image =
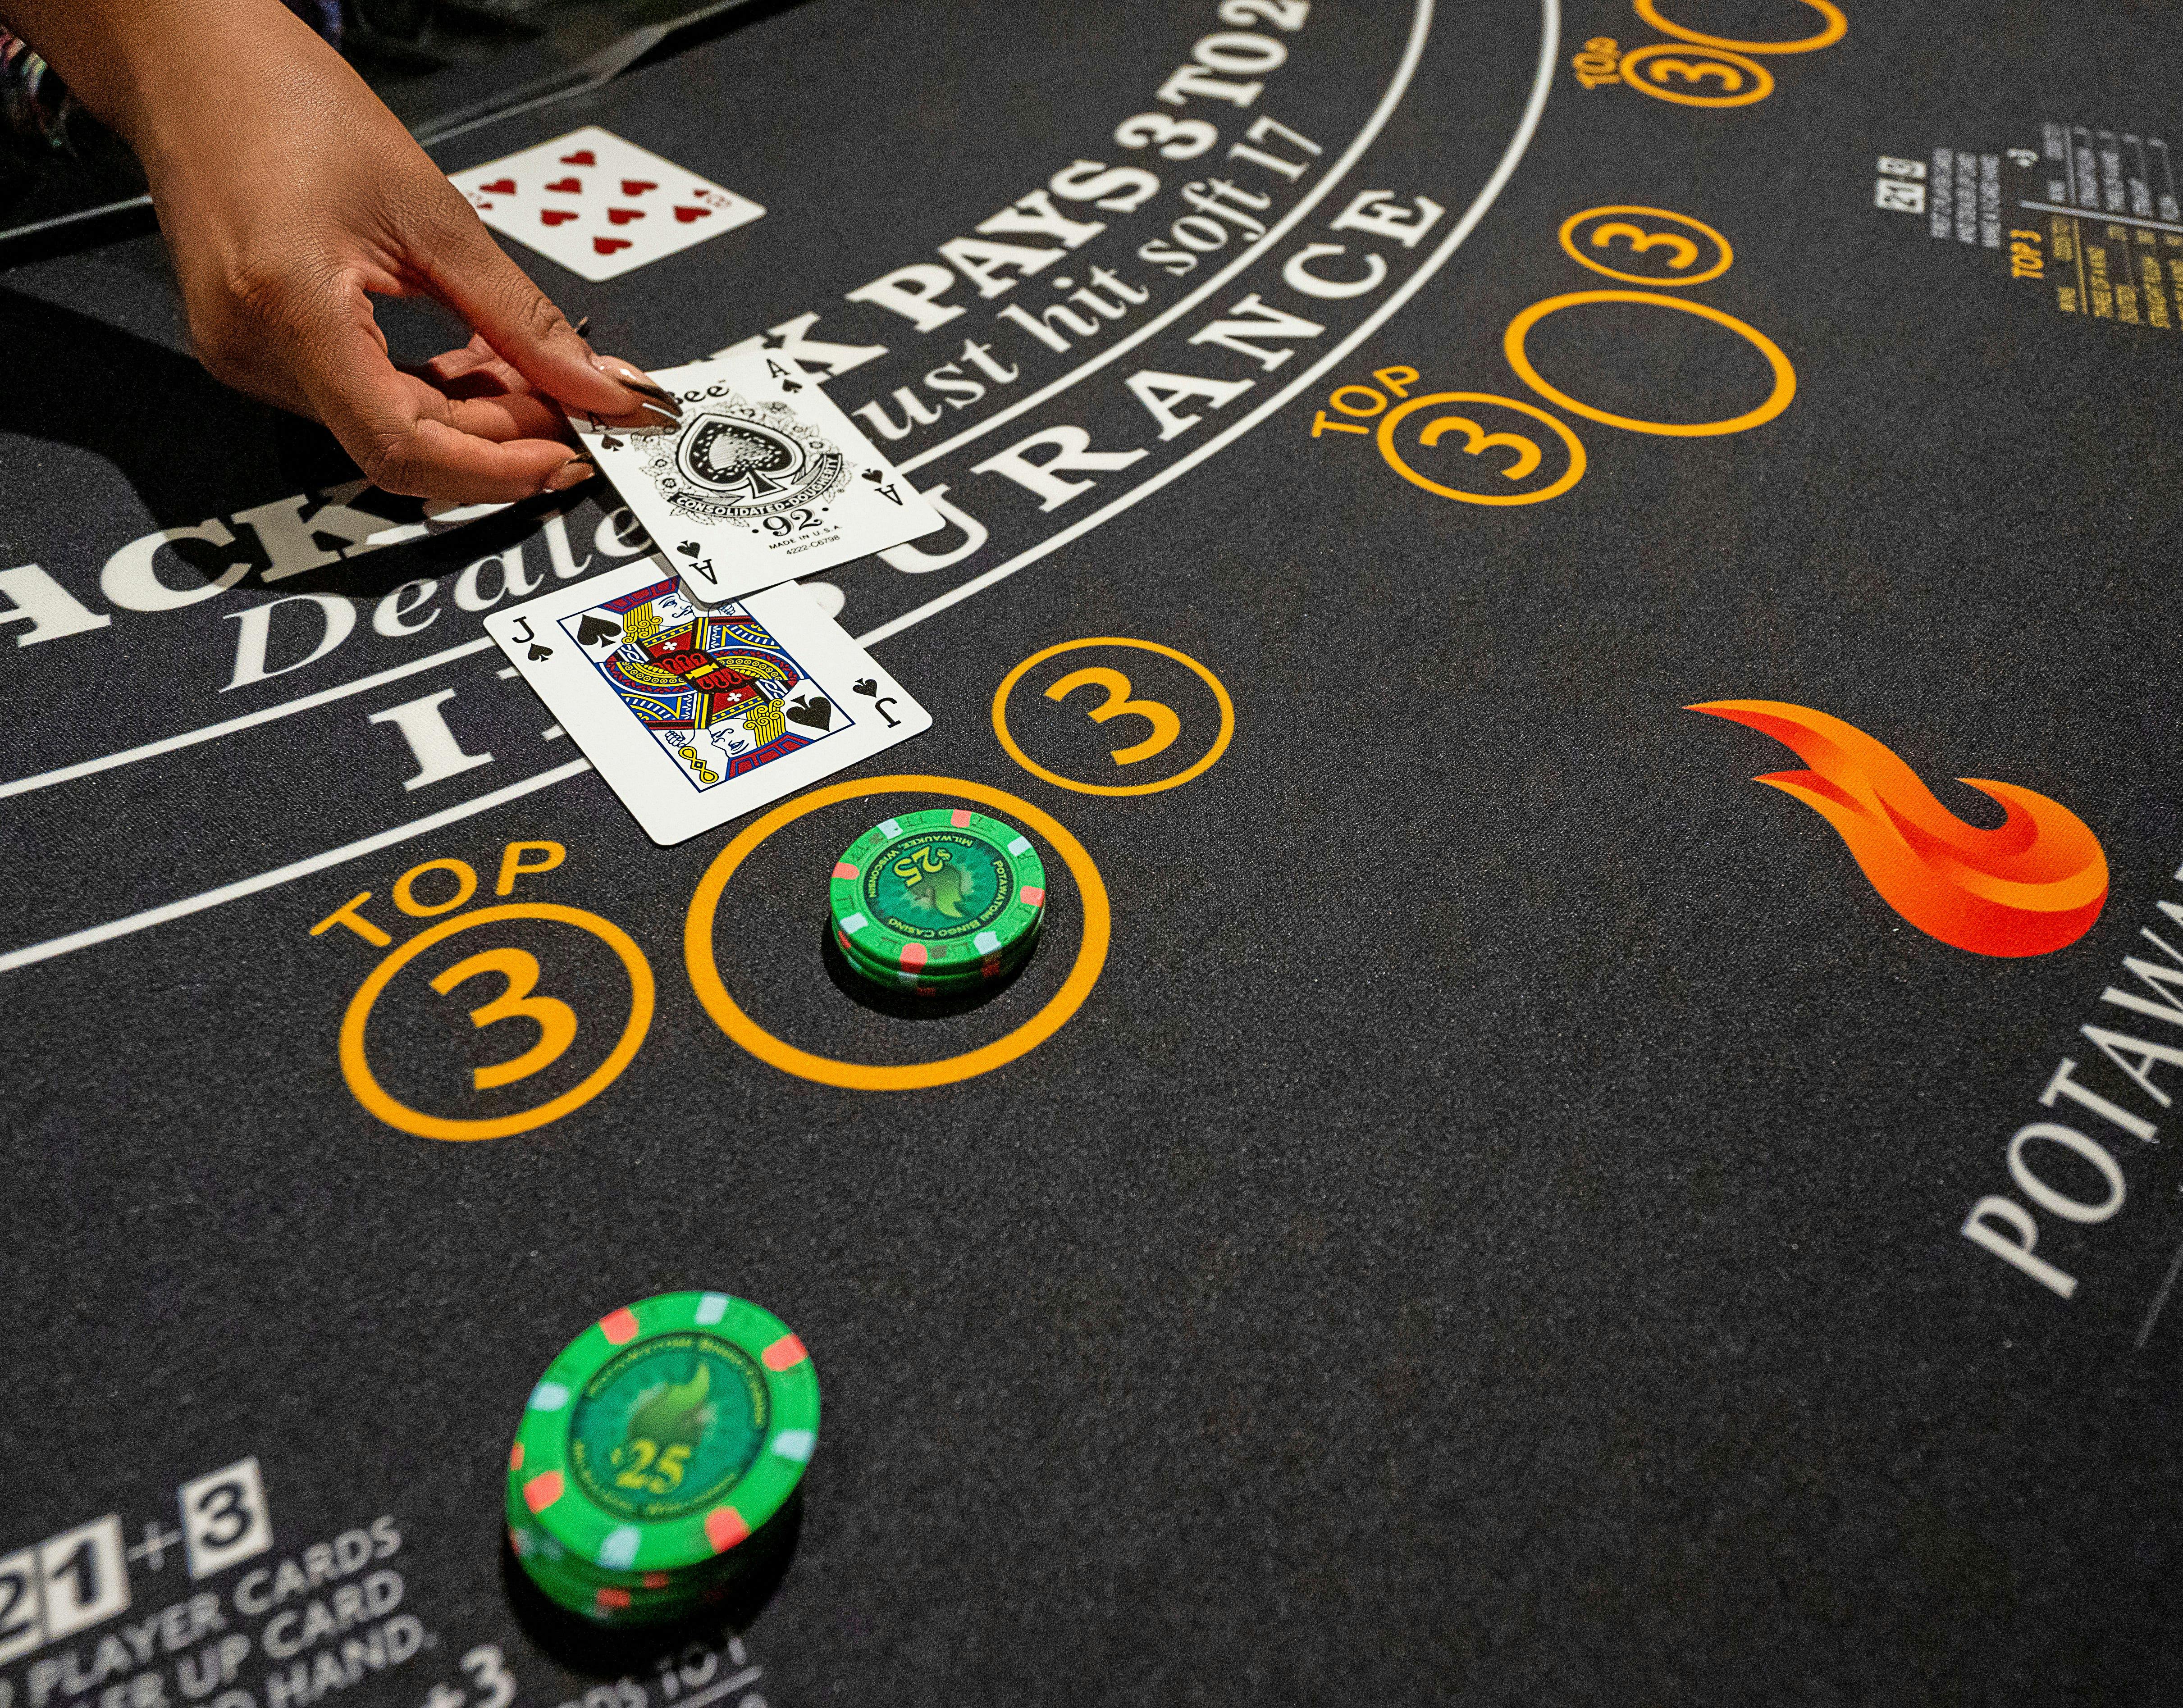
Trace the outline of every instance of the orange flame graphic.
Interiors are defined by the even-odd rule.
[[[1995,780],[1959,779],[2002,804],[2007,821],[1996,829],[1980,829],[1955,817],[1891,749],[1843,720],[1788,702],[1730,699],[1686,707],[1745,724],[1782,741],[1812,768],[1762,775],[1754,780],[1780,789],[1819,812],[1832,824],[1879,895],[1910,924],[1952,946],[1993,957],[2025,957],[2052,952],[2077,940],[2096,921],[2108,895],[2108,871],[2100,843],[2086,825],[2065,807],[2031,790]]]

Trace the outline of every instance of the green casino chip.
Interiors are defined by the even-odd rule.
[[[961,991],[1005,979],[1027,961],[1039,941],[1039,934],[1033,934],[998,956],[945,972],[903,973],[899,967],[883,967],[838,931],[833,936],[852,972],[895,991],[923,985]]]
[[[589,1600],[596,1591],[621,1592],[609,1596],[605,1606],[645,1605],[688,1598],[697,1586],[705,1567],[679,1573],[655,1571],[636,1572],[614,1572],[577,1558],[547,1532],[525,1503],[519,1477],[508,1479],[506,1518],[509,1542],[529,1577],[544,1585]]]
[[[875,962],[837,927],[834,936],[847,964],[860,978],[880,988],[929,996],[970,995],[1007,981],[1028,961],[1041,934],[1036,930],[1002,953],[986,960],[940,973],[910,973]]]
[[[974,990],[1005,982],[1028,962],[1036,940],[1035,937],[992,961],[961,972],[913,973],[875,965],[851,952],[844,955],[848,965],[860,978],[884,989],[953,993]]]
[[[708,1567],[774,1517],[794,1490],[815,1447],[819,1408],[818,1380],[803,1343],[776,1317],[750,1302],[715,1292],[662,1294],[609,1313],[586,1329],[553,1360],[531,1394],[509,1456],[508,1494],[512,1540],[529,1572],[535,1560],[549,1578],[630,1594],[678,1589],[693,1569]],[[526,1550],[525,1532],[549,1545]]]
[[[670,1619],[720,1590],[717,1588],[730,1574],[722,1566],[698,1568],[682,1574],[645,1573],[614,1583],[544,1539],[537,1530],[511,1523],[508,1536],[525,1577],[558,1603],[595,1618]],[[723,1559],[734,1562],[741,1556],[732,1552]]]
[[[867,962],[891,971],[927,976],[975,971],[1023,943],[1040,928],[1046,903],[1046,876],[1036,850],[1014,827],[967,808],[921,810],[884,821],[856,840],[836,863],[829,891],[832,923]]]
[[[538,1573],[525,1561],[525,1574],[536,1589],[558,1607],[598,1625],[617,1627],[671,1625],[689,1616],[725,1591],[692,1594],[670,1603],[651,1604],[630,1600],[619,1592],[591,1587]]]
[[[525,1577],[555,1605],[601,1624],[668,1623],[701,1605],[713,1592],[709,1583],[657,1589],[602,1583],[571,1569],[575,1562],[564,1555],[557,1559],[548,1555],[535,1531],[511,1526],[510,1538]]]

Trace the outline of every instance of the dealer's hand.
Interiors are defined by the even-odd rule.
[[[595,355],[554,306],[499,248],[466,202],[341,56],[275,0],[0,0],[0,15],[46,56],[85,105],[129,140],[143,164],[175,264],[195,350],[211,373],[242,391],[325,424],[370,479],[388,491],[458,502],[508,501],[573,486],[596,471],[566,444],[562,408],[633,424],[669,398],[630,363]],[[371,296],[430,296],[458,314],[477,333],[468,346],[412,370],[396,366],[372,313]]]

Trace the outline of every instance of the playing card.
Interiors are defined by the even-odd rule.
[[[486,225],[592,281],[612,279],[760,218],[765,210],[756,203],[594,125],[452,176]]]
[[[485,628],[656,843],[673,845],[817,782],[930,728],[930,716],[825,614],[808,591],[792,582],[717,607],[693,604],[669,565],[654,555],[486,618]]]
[[[574,424],[592,458],[703,603],[733,598],[791,578],[808,576],[943,529],[944,519],[880,455],[844,412],[787,356],[756,347],[653,374],[652,378],[681,402],[682,421],[632,430],[603,429],[580,418]]]

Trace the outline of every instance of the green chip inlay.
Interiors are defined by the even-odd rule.
[[[696,1330],[647,1339],[614,1356],[579,1395],[569,1430],[569,1461],[576,1483],[596,1506],[627,1520],[653,1522],[684,1517],[725,1498],[748,1468],[767,1433],[771,1407],[763,1371],[747,1355],[718,1337]]]
[[[559,1602],[585,1586],[607,1592],[615,1618],[686,1605],[721,1558],[776,1514],[799,1483],[818,1432],[820,1395],[811,1359],[786,1323],[756,1305],[721,1293],[686,1292],[659,1295],[614,1312],[587,1328],[547,1368],[520,1422],[505,1482],[510,1537],[526,1572]]]
[[[858,838],[837,862],[829,893],[832,922],[861,965],[921,975],[975,973],[1023,946],[1041,927],[1045,908],[1046,873],[1035,847],[1013,826],[968,809],[941,807],[902,815],[875,827]]]

